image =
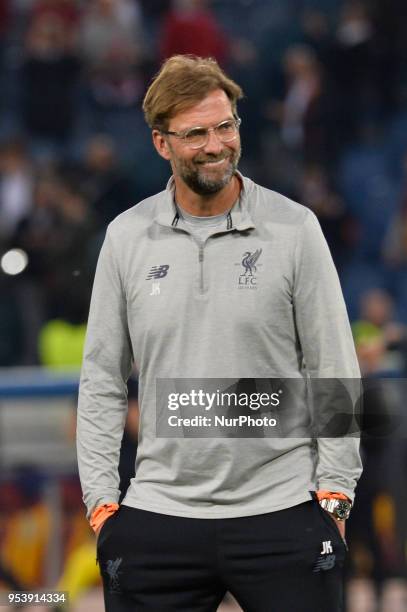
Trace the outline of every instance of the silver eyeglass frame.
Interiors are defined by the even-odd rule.
[[[162,134],[174,136],[184,141],[185,145],[186,146],[192,149],[198,149],[203,147],[207,144],[209,137],[210,130],[214,132],[220,142],[225,143],[231,142],[237,138],[242,120],[238,117],[234,117],[233,119],[229,119],[225,120],[214,126],[207,128],[199,126],[195,126],[186,130],[179,132],[167,130],[159,130]],[[232,121],[235,125],[236,131],[235,135],[231,138],[227,140],[220,138],[217,132],[218,128],[224,124]],[[199,130],[197,129],[206,131],[205,139],[203,143],[198,145],[192,145],[186,142],[186,138],[189,133],[194,130]]]

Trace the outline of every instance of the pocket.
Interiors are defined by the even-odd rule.
[[[116,512],[108,517],[102,525],[102,526],[97,536],[96,543],[97,550],[99,550],[101,544],[104,543],[109,536],[110,530],[110,528],[114,522],[113,518],[116,518],[117,513],[118,515],[119,510],[116,511]]]

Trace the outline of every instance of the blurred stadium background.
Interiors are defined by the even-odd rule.
[[[403,0],[0,0],[0,590],[47,587],[70,591],[72,611],[103,609],[93,535],[85,520],[76,466],[74,438],[77,383],[93,273],[106,225],[120,212],[164,187],[170,170],[154,151],[140,110],[144,90],[163,59],[177,52],[215,57],[245,89],[246,97],[241,104],[243,152],[241,170],[255,180],[308,206],[317,214],[333,254],[342,281],[363,374],[372,380],[393,379],[393,407],[402,417],[407,410],[403,385],[407,364],[407,5]],[[397,612],[406,611],[407,497],[407,436],[388,436],[363,441],[364,473],[349,527],[350,552],[347,573],[347,612]],[[123,446],[121,474],[124,487],[137,449],[137,381],[131,381],[129,418]],[[221,610],[238,610],[229,597]],[[371,400],[381,410],[377,392]]]

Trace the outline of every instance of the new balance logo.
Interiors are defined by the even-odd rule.
[[[330,570],[334,568],[336,559],[336,555],[334,554],[328,554],[330,555],[323,556],[321,555],[317,560],[313,569],[313,572],[316,573],[321,571],[325,571]]]
[[[169,265],[164,264],[164,265],[157,266],[153,266],[150,271],[146,279],[146,280],[162,278],[166,276],[169,268]]]
[[[313,571],[314,572],[326,571],[331,569],[335,566],[336,556],[333,552],[332,542],[330,541],[322,541],[322,549],[319,554],[318,558],[314,566]]]
[[[322,555],[333,553],[333,549],[332,546],[331,541],[323,541],[322,544],[322,549],[320,553]]]

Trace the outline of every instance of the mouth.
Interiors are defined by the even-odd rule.
[[[215,167],[219,166],[229,159],[227,158],[223,158],[219,160],[208,160],[197,162],[198,164],[202,166]]]

